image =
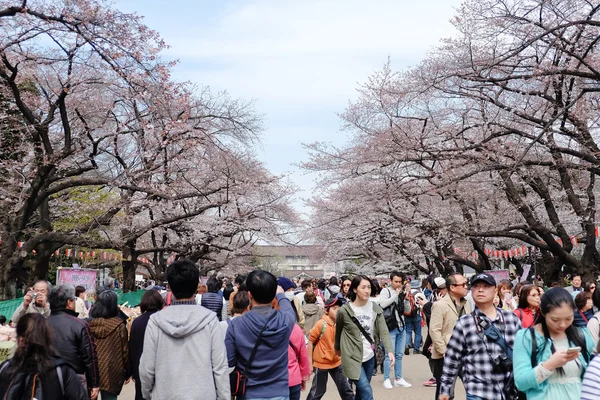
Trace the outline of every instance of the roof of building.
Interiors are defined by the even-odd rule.
[[[290,256],[308,257],[315,260],[319,260],[325,257],[325,250],[324,246],[312,245],[284,246],[267,246],[255,245],[252,249],[253,253],[258,256],[281,256],[285,257]]]

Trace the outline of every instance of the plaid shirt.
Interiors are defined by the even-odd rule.
[[[468,394],[480,397],[487,400],[500,400],[504,399],[503,389],[510,376],[510,372],[506,373],[495,371],[491,357],[495,359],[502,353],[502,348],[496,343],[483,336],[483,340],[478,333],[478,327],[472,314],[468,314],[461,317],[454,328],[452,336],[448,344],[444,360],[444,364],[440,390],[441,394],[450,395],[452,384],[459,372],[462,365],[462,377],[465,389]],[[497,317],[492,323],[504,333],[504,337],[508,346],[513,348],[516,334],[521,327],[519,319],[513,312],[497,309]],[[475,316],[491,323],[492,321],[475,306]]]

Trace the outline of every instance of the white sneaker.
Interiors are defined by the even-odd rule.
[[[386,381],[385,379],[383,385],[385,389],[393,389],[393,387],[391,383],[390,379],[386,379]]]
[[[413,386],[407,382],[402,378],[395,380],[394,385],[398,387],[404,387],[409,388]],[[385,384],[384,385],[385,387]]]

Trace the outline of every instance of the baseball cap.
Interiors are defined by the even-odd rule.
[[[479,274],[474,276],[471,281],[471,285],[474,285],[478,282],[484,282],[492,286],[497,286],[497,284],[493,276],[485,273],[481,273]]]
[[[437,288],[440,289],[446,288],[446,283],[445,279],[440,277],[436,277],[435,279],[434,277],[434,283]]]
[[[342,306],[344,303],[343,299],[340,298],[336,296],[337,297],[332,297],[328,299],[325,303],[325,309],[329,309],[331,307],[335,305]]]

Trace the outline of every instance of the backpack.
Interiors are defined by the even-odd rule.
[[[404,313],[403,311],[404,316],[409,317],[413,317],[417,315],[418,311],[418,307],[414,296],[412,293],[408,292],[405,297],[404,306]]]
[[[10,383],[7,389],[3,400],[44,400],[42,383],[39,373],[18,372]],[[60,366],[55,366],[56,372],[59,382],[62,394],[64,395],[64,383],[62,371]],[[9,366],[10,362],[5,362],[0,368],[0,373],[7,367]]]

